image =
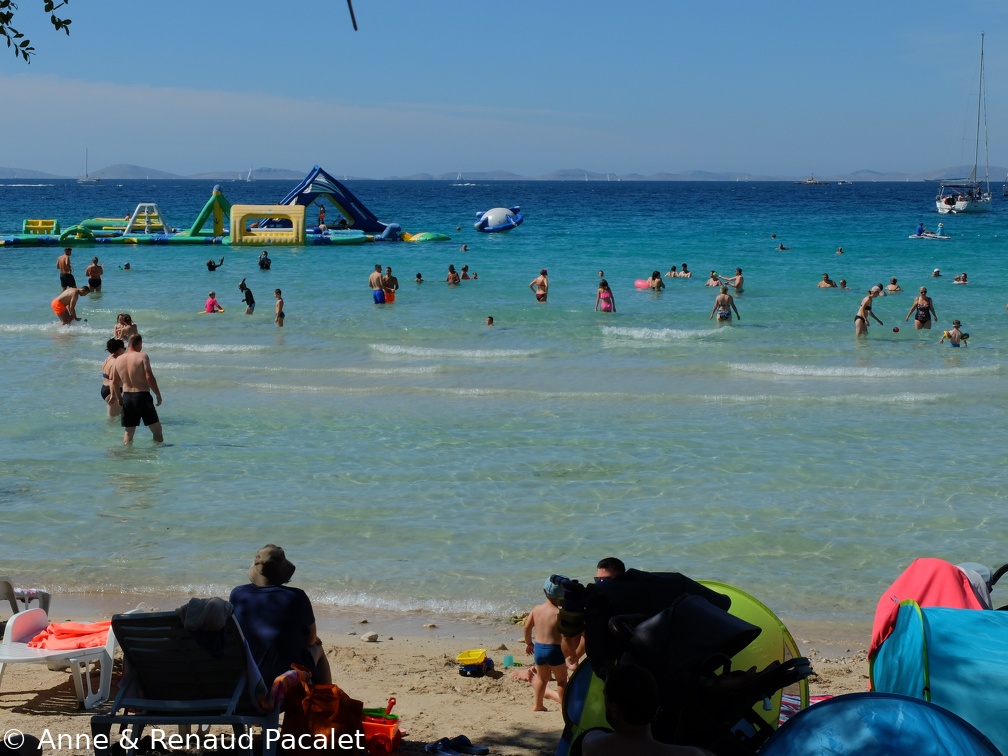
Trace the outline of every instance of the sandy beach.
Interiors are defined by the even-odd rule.
[[[506,652],[526,667],[521,626],[479,621],[445,623],[444,618],[415,614],[405,618],[370,618],[362,616],[320,617],[321,633],[337,684],[368,707],[380,707],[394,696],[404,736],[401,753],[421,753],[426,742],[462,734],[502,756],[526,754],[553,754],[563,726],[559,705],[550,702],[548,712],[532,712],[532,689],[500,666]],[[43,665],[16,665],[5,671],[0,689],[0,714],[6,730],[15,729],[39,736],[90,735],[90,712],[79,710],[67,672],[52,672]],[[802,652],[811,659],[816,673],[810,684],[811,695],[832,695],[868,689],[867,628],[791,628]],[[484,678],[460,677],[455,655],[469,648],[486,648],[499,669]],[[122,665],[117,659],[113,684],[114,695]],[[83,749],[60,749],[61,754],[89,753]],[[377,641],[367,642],[362,639],[369,633],[377,633]],[[174,604],[167,603],[157,609],[174,608]]]

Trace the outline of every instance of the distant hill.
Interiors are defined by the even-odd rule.
[[[264,167],[251,170],[252,180],[270,181],[274,180],[299,181],[307,175],[308,170],[302,171]],[[248,175],[248,170],[242,171],[229,171],[219,170],[187,176],[186,178],[202,180],[233,181],[237,180],[245,181]]]
[[[0,167],[0,178],[7,179],[56,179],[61,177],[43,172],[18,168]]]
[[[714,172],[691,170],[673,173],[663,172],[646,175],[635,173],[606,173],[575,168],[567,168],[532,177],[501,170],[466,172],[448,172],[436,174],[421,172],[405,176],[386,176],[383,180],[486,182],[491,181],[733,181],[804,181],[809,175],[763,175],[738,172]],[[217,170],[184,176],[152,168],[127,164],[116,164],[101,169],[90,171],[90,175],[106,180],[182,180],[186,179],[224,182],[245,181],[249,170]],[[846,174],[815,174],[816,180],[831,182],[841,181],[868,182],[936,181],[942,178],[961,177],[961,168],[945,168],[911,174],[899,172],[862,169]],[[260,167],[252,169],[252,179],[262,181],[301,181],[308,171],[280,168]],[[22,168],[0,167],[0,179],[54,180],[75,178],[75,176],[59,176],[44,172]],[[1005,168],[991,166],[991,182],[1001,184],[999,177],[1008,173]],[[346,180],[375,180],[368,177],[357,176],[341,177]]]

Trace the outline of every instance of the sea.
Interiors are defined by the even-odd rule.
[[[476,181],[357,181],[346,184],[374,214],[409,231],[447,233],[452,241],[270,248],[271,270],[257,268],[260,247],[103,245],[73,250],[78,283],[93,255],[105,266],[103,291],[80,302],[78,325],[59,327],[48,303],[59,291],[56,247],[0,247],[0,396],[0,569],[21,584],[44,586],[60,600],[96,599],[128,609],[144,596],[224,595],[243,581],[256,549],[270,542],[283,546],[317,611],[457,621],[503,620],[541,601],[543,580],[555,573],[590,582],[598,559],[617,555],[630,567],[730,583],[757,596],[788,623],[869,624],[880,594],[915,557],[927,556],[999,566],[1008,559],[1008,298],[1003,277],[1008,249],[1008,200],[997,196],[987,215],[937,216],[934,183],[795,184],[784,182]],[[189,228],[212,193],[213,181],[50,181],[0,180],[0,233],[18,233],[25,218],[57,218],[64,228],[89,217],[123,217],[141,202],[156,202],[171,227]],[[129,449],[99,394],[104,348],[120,311],[133,315],[163,394],[164,446],[141,427]],[[746,282],[735,300],[742,319],[720,326],[709,318],[717,290],[704,285],[711,270],[730,276],[738,266]],[[221,183],[230,203],[275,203],[294,187],[291,181]],[[852,320],[868,288],[895,278],[904,292],[877,299],[868,337],[856,339]],[[510,233],[481,234],[472,227],[481,210],[518,205],[526,221]],[[367,279],[376,264],[391,266],[401,286],[394,304],[374,305]],[[905,318],[921,285],[934,300],[936,328],[918,331]],[[666,278],[663,292],[638,289],[635,281],[686,263],[694,278]],[[616,313],[594,311],[600,274],[612,285]],[[970,336],[967,349],[938,344],[954,318]],[[910,239],[918,223],[943,226],[949,240]],[[528,284],[548,268],[549,299],[538,304]],[[448,265],[467,266],[474,280],[445,284]],[[246,316],[238,285],[245,278],[258,307]],[[272,322],[276,288],[284,292],[285,326]],[[210,289],[227,312],[201,315]],[[816,288],[824,272],[851,290]],[[223,256],[224,266],[209,273],[204,261]]]

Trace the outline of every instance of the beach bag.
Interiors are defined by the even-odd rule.
[[[363,702],[352,698],[335,684],[311,684],[310,672],[299,664],[293,664],[298,670],[299,683],[287,691],[284,701],[284,715],[281,731],[281,745],[287,742],[285,736],[295,736],[305,748],[285,749],[288,754],[314,754],[320,749],[311,747],[314,739],[300,736],[326,736],[332,751],[340,751],[338,741],[332,742],[331,737],[339,738],[341,734],[354,734],[363,731]]]
[[[921,607],[916,601],[908,600],[901,603],[890,635],[869,659],[871,684],[874,690],[905,695],[931,702],[960,716],[989,738],[1003,752],[1008,753],[1008,612],[941,607]]]

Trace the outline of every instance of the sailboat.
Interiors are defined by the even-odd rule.
[[[255,180],[252,175],[252,168],[250,164],[250,168],[248,173],[245,179],[246,182],[251,182],[255,181]]]
[[[85,172],[84,176],[78,177],[76,182],[79,184],[95,184],[100,183],[100,177],[90,177],[88,171],[88,150],[86,147],[85,154]]]
[[[990,211],[991,197],[989,178],[989,162],[987,138],[987,117],[984,62],[984,35],[981,33],[981,47],[976,136],[974,166],[968,178],[962,179],[942,180],[940,189],[936,199],[937,211],[942,214],[980,213]],[[985,173],[982,179],[977,179],[981,120],[983,124],[985,152]]]

